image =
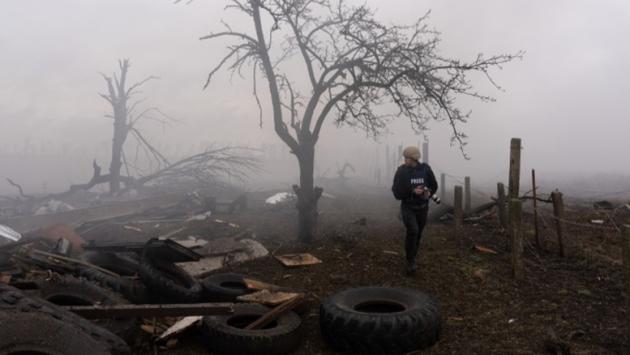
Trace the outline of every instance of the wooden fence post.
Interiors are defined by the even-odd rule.
[[[428,164],[429,162],[429,144],[428,142],[424,142],[422,146],[422,152],[423,150],[422,159],[423,162]]]
[[[535,238],[536,246],[539,249],[543,248],[542,247],[540,240],[538,220],[537,199],[537,193],[536,178],[535,169],[532,169],[532,179],[533,201],[534,223]]]
[[[446,177],[445,173],[441,173],[440,178],[440,197],[442,198],[446,198]]]
[[[507,219],[506,202],[505,189],[504,184],[499,182],[497,185],[497,198],[498,216],[500,225],[503,229],[507,229]]]
[[[630,317],[627,316],[630,315],[630,225],[623,225],[622,229],[623,263],[624,282],[624,286],[626,306],[626,319],[628,323],[626,325],[626,333],[627,341],[630,341]]]
[[[463,246],[463,234],[462,236],[463,230],[463,191],[462,186],[458,185],[454,187],[454,209],[455,229],[457,241],[459,246]]]
[[[520,186],[520,169],[521,147],[521,138],[512,138],[510,148],[510,162],[509,183],[509,187],[508,185],[509,192],[508,194],[510,199],[514,198],[518,198]]]
[[[465,207],[465,211],[466,213],[470,213],[472,209],[471,206],[471,181],[469,176],[466,176],[465,179],[464,193],[465,197],[464,199]]]
[[[556,191],[551,194],[552,200],[558,238],[559,250],[560,256],[567,257],[571,255],[573,250],[573,244],[569,237],[565,233],[564,211],[564,207],[562,193]]]
[[[523,238],[522,223],[522,202],[518,199],[510,199],[510,212],[511,216],[510,221],[511,248],[512,254],[512,273],[514,278],[518,280],[523,278],[523,261],[522,257],[523,249],[523,243],[522,236]]]

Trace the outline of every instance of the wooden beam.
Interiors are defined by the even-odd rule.
[[[228,315],[233,313],[233,303],[198,303],[196,304],[162,304],[128,305],[128,304],[104,306],[100,305],[90,306],[64,306],[63,309],[73,312],[82,317],[89,319],[114,318],[124,318],[179,317],[201,315]]]
[[[245,327],[245,330],[260,329],[264,327],[280,317],[293,309],[303,302],[305,298],[305,294],[298,294],[292,299],[274,308],[260,318],[254,322]]]

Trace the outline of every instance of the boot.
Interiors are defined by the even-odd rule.
[[[416,274],[417,268],[415,261],[407,261],[405,272],[406,276],[412,276]]]

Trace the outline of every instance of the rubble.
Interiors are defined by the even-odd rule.
[[[51,199],[44,203],[35,211],[34,215],[41,215],[55,213],[65,212],[74,210],[75,208],[71,205],[62,201],[54,199]]]

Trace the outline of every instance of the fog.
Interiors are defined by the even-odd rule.
[[[147,137],[169,156],[179,156],[196,151],[209,144],[229,144],[272,148],[275,164],[269,164],[257,180],[283,186],[296,182],[297,165],[273,130],[269,97],[262,95],[264,117],[262,129],[258,123],[258,111],[248,70],[242,78],[221,71],[206,90],[202,88],[208,73],[225,53],[225,42],[199,41],[199,37],[222,28],[220,20],[239,21],[234,15],[223,11],[226,1],[197,0],[187,5],[166,0],[56,0],[3,0],[0,13],[0,194],[16,191],[3,181],[6,176],[21,181],[30,192],[64,190],[70,182],[83,182],[92,175],[91,162],[95,157],[103,167],[108,167],[111,139],[111,120],[104,117],[112,109],[98,94],[107,90],[101,72],[110,75],[117,69],[117,59],[130,58],[132,66],[129,74],[133,83],[153,74],[161,79],[147,83],[138,98],[146,98],[145,106],[156,106],[178,121],[168,125],[147,121],[141,126]],[[609,192],[627,185],[630,168],[625,153],[630,126],[625,78],[630,77],[630,42],[625,38],[630,31],[630,1],[531,1],[365,0],[385,23],[410,24],[430,9],[429,24],[442,33],[441,53],[447,56],[473,60],[479,52],[489,55],[525,51],[524,57],[491,72],[502,90],[496,90],[482,77],[474,77],[473,82],[480,91],[497,99],[489,104],[461,97],[457,106],[472,112],[469,122],[460,127],[469,136],[465,150],[471,159],[465,160],[457,145],[450,146],[451,128],[444,122],[431,122],[423,136],[413,132],[403,118],[391,124],[387,133],[374,140],[359,131],[327,124],[317,145],[316,175],[335,175],[334,171],[347,161],[358,167],[355,175],[371,182],[374,167],[385,167],[382,159],[386,146],[410,145],[430,140],[430,162],[436,171],[458,176],[471,175],[476,182],[506,181],[510,137],[523,139],[523,177],[535,168],[539,177],[549,182],[547,190],[569,183],[609,176],[619,184],[591,184],[587,191]],[[248,22],[240,22],[241,29],[252,27]]]

